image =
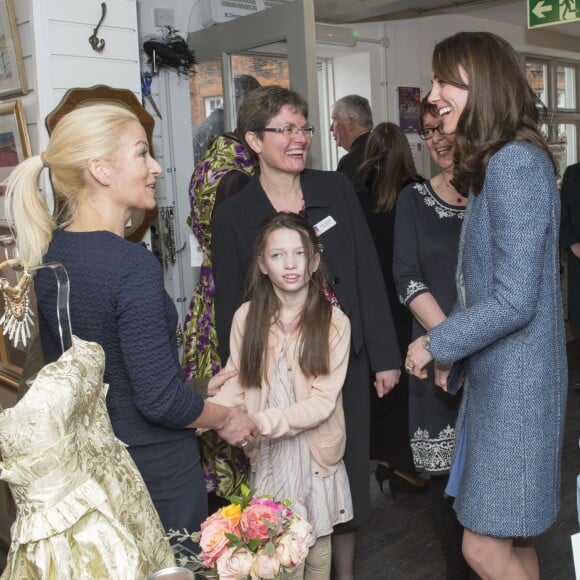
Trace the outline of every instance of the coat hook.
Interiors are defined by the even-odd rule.
[[[105,2],[101,3],[102,14],[100,19],[93,31],[93,34],[89,38],[89,42],[91,46],[96,52],[100,52],[104,50],[105,44],[105,39],[99,39],[97,36],[98,31],[106,15],[107,6]]]

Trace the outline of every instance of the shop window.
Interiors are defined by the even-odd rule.
[[[557,65],[556,71],[557,109],[568,109],[572,110],[576,109],[576,67],[569,65]]]
[[[578,83],[580,71],[580,62],[566,62],[556,59],[544,59],[536,57],[523,57],[527,79],[530,86],[539,99],[539,106],[545,106],[548,114],[543,118],[540,127],[541,132],[547,139],[554,154],[559,162],[561,175],[567,166],[576,162],[580,159],[580,152],[578,140],[578,135],[580,131],[580,105],[578,101]]]

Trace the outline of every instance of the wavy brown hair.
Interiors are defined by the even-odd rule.
[[[310,272],[310,266],[316,254],[320,254],[322,250],[312,227],[307,220],[296,214],[288,212],[279,212],[267,219],[260,227],[254,247],[253,257],[248,276],[248,286],[247,295],[250,300],[242,344],[239,377],[242,386],[259,386],[265,374],[267,362],[268,339],[271,326],[276,323],[279,315],[280,304],[269,277],[261,272],[259,262],[264,253],[268,238],[272,232],[281,229],[289,229],[295,231],[300,235],[307,258],[307,267]],[[306,301],[298,323],[299,341],[299,365],[304,375],[313,377],[329,373],[329,332],[332,313],[332,306],[325,296],[324,290],[325,276],[321,259],[319,268],[311,274]]]
[[[433,75],[439,82],[446,83],[468,90],[467,102],[458,120],[454,148],[454,176],[452,183],[461,194],[467,194],[470,190],[477,194],[481,191],[490,157],[507,143],[514,140],[527,141],[540,147],[551,160],[556,172],[556,162],[538,128],[541,104],[529,85],[516,53],[510,44],[495,34],[484,32],[460,32],[438,43],[435,47],[432,62]],[[468,85],[462,80],[459,69],[460,65],[467,75]]]
[[[372,193],[374,200],[374,213],[389,213],[395,206],[398,194],[408,183],[423,180],[416,170],[410,146],[405,135],[398,125],[388,122],[384,122],[377,125],[368,138],[365,150],[365,158],[360,167],[367,185]]]

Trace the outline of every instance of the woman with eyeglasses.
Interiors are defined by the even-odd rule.
[[[420,106],[421,129],[418,133],[425,143],[433,160],[442,170],[426,182],[409,184],[399,195],[396,208],[393,271],[399,297],[414,315],[412,335],[415,339],[446,318],[456,302],[455,271],[459,239],[467,199],[457,192],[451,183],[454,167],[453,150],[454,134],[444,134],[437,110],[424,98]],[[462,529],[458,523],[450,500],[444,493],[453,457],[456,421],[462,395],[450,395],[436,385],[436,378],[440,371],[448,369],[436,363],[430,367],[429,378],[421,379],[409,374],[409,430],[415,468],[429,479],[429,492],[431,496],[431,514],[435,530],[443,550],[447,579],[468,579],[469,569],[461,553]]]
[[[308,106],[303,97],[294,91],[276,86],[258,88],[245,99],[238,113],[238,130],[258,159],[259,171],[239,193],[216,208],[213,219],[212,244],[215,285],[216,324],[221,359],[227,360],[230,328],[234,311],[243,303],[245,282],[258,229],[263,221],[276,212],[287,211],[302,214],[314,226],[323,248],[322,256],[329,273],[325,290],[329,300],[349,316],[352,330],[349,365],[342,393],[347,435],[345,459],[353,501],[354,519],[335,528],[333,539],[333,562],[337,580],[352,580],[356,527],[370,516],[369,441],[370,389],[366,388],[370,368],[374,372],[376,393],[384,397],[399,381],[400,354],[385,288],[374,245],[359,203],[349,180],[341,173],[306,169],[306,161],[314,128],[308,124]],[[294,274],[290,267],[286,278],[292,282]]]

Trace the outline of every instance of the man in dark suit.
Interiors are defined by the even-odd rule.
[[[349,95],[337,100],[332,109],[330,130],[338,146],[346,150],[347,154],[340,159],[337,170],[344,173],[349,178],[358,194],[364,186],[359,175],[359,168],[364,159],[366,143],[373,127],[372,113],[369,102],[366,98],[358,95]]]

